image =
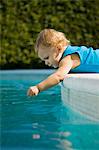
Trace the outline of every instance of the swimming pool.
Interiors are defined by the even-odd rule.
[[[1,102],[1,109],[0,113],[1,119],[1,149],[4,150],[74,150],[72,149],[81,150],[99,150],[99,123],[93,122],[82,116],[77,113],[73,112],[70,108],[63,105],[61,98],[60,86],[56,86],[39,94],[38,96],[34,97],[28,97],[26,94],[27,90],[30,86],[35,84],[42,80],[54,71],[52,70],[24,70],[17,71],[1,71],[0,76],[0,82],[1,92],[0,96]]]

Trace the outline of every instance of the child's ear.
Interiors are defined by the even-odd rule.
[[[58,61],[59,61],[62,55],[62,47],[63,46],[59,45],[56,47],[55,60]]]
[[[59,53],[62,51],[62,45],[60,43],[57,47],[58,54]]]

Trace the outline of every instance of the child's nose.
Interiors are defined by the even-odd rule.
[[[45,64],[49,66],[51,66],[50,62],[49,61],[45,61]]]
[[[48,65],[48,63],[49,62],[45,61],[45,65]]]

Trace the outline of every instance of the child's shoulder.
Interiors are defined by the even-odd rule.
[[[80,59],[78,55],[79,54],[74,53],[73,54],[67,55],[61,59],[60,64],[59,62],[59,67],[64,66],[65,67],[69,64],[70,64],[72,69],[80,65]]]

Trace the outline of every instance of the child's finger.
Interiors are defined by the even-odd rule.
[[[34,93],[30,88],[30,92],[29,95],[32,96],[34,95]]]
[[[28,96],[32,96],[32,92],[33,93],[31,89],[29,89],[27,93]]]

